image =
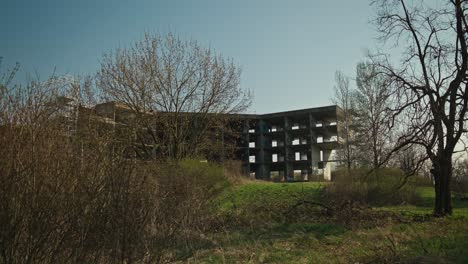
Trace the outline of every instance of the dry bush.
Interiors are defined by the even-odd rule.
[[[144,205],[133,202],[141,200],[133,197],[134,189],[140,189],[139,182],[134,183],[129,178],[133,176],[131,163],[114,157],[109,152],[113,142],[105,136],[100,136],[94,131],[87,131],[86,136],[71,135],[69,128],[60,114],[60,109],[55,100],[58,91],[48,82],[32,82],[26,87],[16,87],[10,90],[2,103],[5,114],[1,120],[0,149],[0,183],[1,189],[0,210],[0,248],[2,263],[96,262],[106,261],[110,258],[123,259],[132,254],[123,244],[130,245],[132,240],[131,234],[137,234],[140,218],[132,212]]]
[[[333,183],[327,187],[326,194],[331,201],[350,201],[364,205],[392,205],[405,203],[414,204],[420,204],[421,198],[416,192],[415,184],[411,181],[404,184],[405,178],[404,174],[400,169],[384,168],[378,170],[372,171],[362,168],[363,169],[341,170],[335,172]]]
[[[252,181],[253,180],[246,176],[242,169],[242,162],[237,160],[228,160],[223,163],[225,178],[229,181],[231,185],[235,186],[242,185],[252,182]]]
[[[79,263],[85,262],[124,263],[137,261],[158,262],[173,258],[169,253],[175,248],[194,248],[193,240],[203,240],[203,232],[217,224],[215,220],[211,218],[209,200],[226,186],[227,182],[213,178],[222,176],[218,167],[215,175],[204,169],[189,167],[185,164],[147,164],[115,158],[106,158],[108,148],[95,149],[90,153],[86,150],[82,161],[75,160],[76,156],[71,153],[64,153],[62,140],[53,140],[48,137],[46,146],[36,146],[40,153],[40,159],[26,164],[27,158],[19,158],[22,169],[12,166],[5,166],[9,159],[2,159],[1,186],[1,249],[4,263],[21,263],[25,262],[38,263],[64,262]]]
[[[464,200],[468,199],[468,161],[466,160],[457,160],[455,163],[454,170],[453,175],[454,173],[453,181],[450,183],[452,184],[451,188],[453,189],[455,193],[455,197],[459,199]]]
[[[468,200],[468,180],[465,176],[465,178],[455,178],[455,180],[453,182],[453,189],[455,193],[455,197],[456,197],[461,200]]]
[[[194,249],[200,243],[208,243],[202,233],[220,224],[210,216],[210,200],[228,185],[219,166],[201,163],[197,161],[183,161],[179,163],[152,163],[123,158],[131,145],[118,138],[111,126],[80,112],[78,117],[70,122],[71,115],[64,114],[62,105],[56,100],[61,88],[54,81],[32,82],[26,86],[1,86],[0,108],[0,263],[126,263],[137,262],[150,263],[170,261],[177,257],[172,252]],[[77,104],[74,111],[81,111]]]

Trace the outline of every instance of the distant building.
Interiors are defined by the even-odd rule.
[[[342,141],[339,136],[338,120],[342,110],[336,105],[260,115],[242,115],[238,118],[245,119],[236,154],[237,158],[243,161],[244,171],[258,179],[289,181],[331,180],[331,172],[336,165],[336,150]]]
[[[241,161],[244,173],[258,179],[281,181],[302,181],[331,180],[331,173],[338,161],[336,151],[343,140],[339,137],[339,118],[343,110],[336,106],[321,107],[274,113],[260,115],[244,114],[232,115],[231,129],[238,136],[226,140],[226,144],[230,144],[234,139],[235,150],[234,158]],[[92,120],[99,123],[121,135],[120,142],[126,142],[134,115],[130,109],[121,103],[109,102],[98,104],[93,107],[84,107],[76,106],[70,98],[58,98],[65,111],[62,115],[77,121],[67,123],[72,131],[78,130],[73,125],[80,127],[80,123],[88,123]],[[152,148],[152,155],[157,156],[159,151],[148,143],[145,147]],[[138,148],[131,148],[138,153]],[[143,157],[142,153],[136,157]],[[220,156],[224,156],[223,152]]]

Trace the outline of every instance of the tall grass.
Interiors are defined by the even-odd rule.
[[[387,205],[409,204],[418,205],[423,201],[420,196],[416,191],[416,187],[424,183],[419,179],[415,179],[411,178],[408,180],[400,169],[392,168],[383,168],[373,171],[363,168],[349,170],[345,169],[340,169],[334,173],[334,182],[327,187],[327,193],[330,198],[336,200],[349,200],[363,204],[374,205],[374,206]]]

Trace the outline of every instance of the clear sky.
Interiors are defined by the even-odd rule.
[[[350,76],[354,75],[356,63],[364,58],[365,50],[376,45],[374,28],[369,22],[374,13],[367,0],[208,0],[49,0],[2,0],[0,4],[0,56],[4,56],[4,66],[12,66],[17,60],[23,66],[20,75],[37,72],[43,79],[55,69],[58,74],[93,74],[98,68],[101,55],[118,47],[125,47],[142,38],[145,32],[160,33],[171,31],[185,39],[195,39],[204,46],[208,46],[227,57],[231,57],[242,69],[241,85],[251,90],[255,97],[249,113],[266,113],[327,105],[331,104],[332,90],[334,83],[334,71],[339,70]]]

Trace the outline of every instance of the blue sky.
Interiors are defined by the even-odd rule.
[[[195,39],[204,46],[209,46],[225,56],[230,57],[242,68],[242,86],[251,90],[255,97],[249,113],[264,113],[327,105],[331,104],[335,70],[341,70],[350,76],[354,75],[356,63],[364,58],[365,50],[376,45],[374,29],[369,21],[374,14],[368,0],[337,0],[333,1],[319,0],[239,0],[235,1],[221,0],[168,0],[164,1],[150,0],[21,0],[3,0],[0,6],[0,56],[4,56],[4,66],[12,66],[17,60],[23,67],[18,79],[36,71],[43,79],[55,70],[61,74],[93,74],[98,68],[101,55],[118,47],[126,47],[143,37],[145,32],[160,33],[171,31],[185,39]]]

